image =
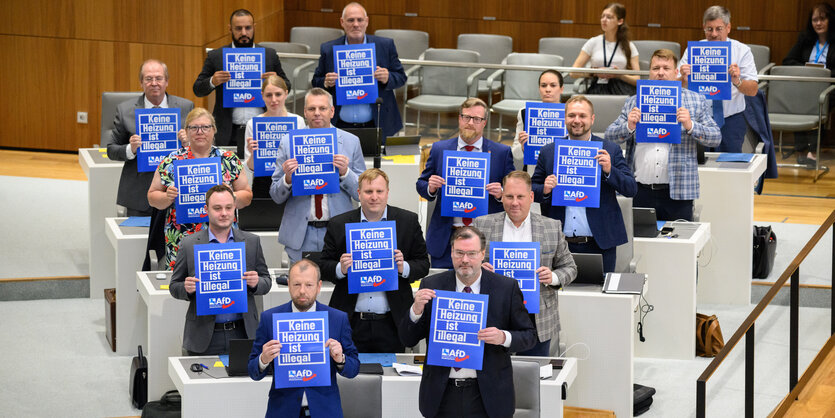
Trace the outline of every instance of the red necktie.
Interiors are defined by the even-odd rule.
[[[464,293],[473,293],[471,288],[469,286],[465,286],[463,289]],[[458,371],[462,368],[456,367],[454,367],[455,372],[456,371]]]
[[[319,194],[318,195],[314,195],[315,209],[315,215],[317,219],[318,220],[322,218],[323,214],[323,210],[322,205],[323,195]]]
[[[469,226],[472,222],[472,218],[468,218],[464,217],[463,219],[462,217],[462,221],[465,226]],[[472,145],[466,145],[463,147],[465,151],[469,152],[474,150],[475,147]],[[465,292],[467,288],[465,288]]]

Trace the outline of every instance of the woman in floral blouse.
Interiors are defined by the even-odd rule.
[[[148,192],[148,200],[150,205],[160,210],[167,210],[165,230],[165,262],[173,269],[181,239],[205,227],[205,223],[195,223],[177,224],[176,219],[176,212],[173,204],[179,194],[175,185],[173,166],[174,160],[220,157],[223,183],[232,187],[235,192],[237,208],[243,208],[250,204],[252,195],[242,163],[232,151],[223,151],[214,146],[214,137],[216,132],[215,119],[206,109],[197,107],[188,114],[185,121],[185,128],[189,145],[172,153],[161,161],[156,171]]]

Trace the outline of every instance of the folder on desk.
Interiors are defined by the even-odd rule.
[[[642,294],[646,278],[646,274],[636,273],[607,273],[605,279],[603,289],[603,293],[618,294]]]

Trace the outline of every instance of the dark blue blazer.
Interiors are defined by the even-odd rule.
[[[515,279],[511,279],[482,269],[480,293],[489,295],[486,324],[486,328],[493,327],[506,331],[512,335],[509,349],[499,345],[485,344],[482,369],[476,372],[483,404],[489,416],[511,417],[515,410],[515,400],[510,353],[524,351],[534,346],[537,341],[536,330],[524,305],[522,294]],[[447,385],[450,368],[430,365],[425,365],[420,385],[419,396],[419,408],[422,415],[429,417],[436,416]],[[407,314],[400,322],[399,331],[401,342],[406,346],[414,346],[421,340],[429,336],[432,305],[432,300],[425,305],[423,316],[415,324]],[[452,291],[456,291],[456,280],[454,271],[448,271],[421,279],[420,288]]]
[[[746,108],[743,113],[748,125],[754,133],[764,144],[764,152],[767,156],[767,167],[756,188],[756,193],[761,194],[763,187],[763,179],[768,178],[778,178],[778,173],[776,155],[770,123],[768,116],[767,103],[763,90],[759,90],[755,96],[745,96]]]
[[[377,106],[372,104],[374,121],[380,120],[380,126],[385,136],[393,136],[404,127],[394,94],[394,90],[405,85],[407,78],[403,67],[399,59],[393,39],[371,35],[366,35],[367,43],[375,43],[377,66],[388,69],[389,73],[389,80],[385,84],[378,82],[378,94],[383,100],[380,111],[381,115],[377,115]],[[320,50],[320,59],[312,79],[312,86],[324,88],[325,75],[330,72],[334,72],[334,66],[333,45],[345,45],[346,36],[322,44]],[[335,126],[341,106],[336,106],[332,122]],[[336,89],[333,87],[326,89],[334,96]]]
[[[342,417],[341,401],[336,378],[337,366],[331,361],[330,375],[332,385],[325,387],[275,389],[275,376],[270,389],[266,417],[298,417],[301,409],[302,396],[306,392],[309,408],[312,416]],[[351,339],[351,329],[346,314],[317,301],[315,310],[328,312],[329,336],[341,343],[345,357],[345,364],[340,374],[345,377],[352,378],[358,374],[359,368],[358,352]],[[273,339],[273,331],[272,314],[292,312],[291,302],[284,304],[263,312],[260,319],[248,365],[249,375],[254,380],[260,380],[269,374],[274,374],[274,364],[272,361],[263,372],[259,370],[259,358],[264,344]]]
[[[601,183],[600,202],[599,208],[586,208],[586,216],[595,241],[601,249],[607,249],[626,243],[628,239],[622,214],[616,198],[616,191],[627,197],[634,197],[637,192],[637,185],[632,172],[623,156],[621,148],[613,142],[592,135],[591,140],[603,142],[603,148],[610,154],[612,167],[608,178],[600,172]],[[552,206],[550,195],[544,197],[543,192],[545,178],[553,173],[555,146],[552,142],[542,148],[538,158],[532,181],[536,201],[540,202],[541,214],[559,220],[565,225],[565,206]]]
[[[435,142],[432,146],[425,168],[416,183],[416,189],[420,196],[430,201],[437,199],[427,231],[426,238],[428,254],[436,258],[442,258],[449,247],[453,217],[441,217],[442,196],[440,188],[436,193],[435,197],[430,196],[428,192],[428,180],[431,175],[438,175],[443,177],[443,151],[448,150],[458,150],[458,137]],[[501,182],[505,175],[514,170],[513,159],[510,147],[487,139],[483,138],[483,152],[491,153],[489,182]],[[490,195],[488,199],[488,214],[503,211],[503,205]]]

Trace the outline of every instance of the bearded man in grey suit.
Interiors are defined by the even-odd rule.
[[[474,220],[474,226],[485,234],[487,241],[526,242],[539,242],[541,246],[541,266],[537,269],[540,285],[540,313],[530,314],[537,330],[538,341],[534,347],[517,355],[549,356],[551,348],[559,350],[559,322],[557,289],[570,283],[576,278],[577,270],[563,233],[560,221],[529,212],[534,199],[530,175],[523,171],[512,171],[503,180],[503,188],[502,203],[505,211],[479,217]],[[488,249],[482,268],[495,271],[489,259],[490,252]]]
[[[155,171],[137,172],[137,152],[142,142],[140,136],[136,134],[135,117],[135,110],[149,108],[179,108],[181,124],[195,105],[189,100],[166,93],[169,77],[167,66],[159,60],[149,59],[140,66],[139,79],[144,93],[135,99],[126,100],[117,106],[112,128],[106,146],[108,158],[115,161],[124,161],[117,193],[117,204],[126,207],[128,216],[150,216],[152,211],[147,198],[147,193]],[[185,137],[185,130],[179,129],[178,138],[182,141]]]

